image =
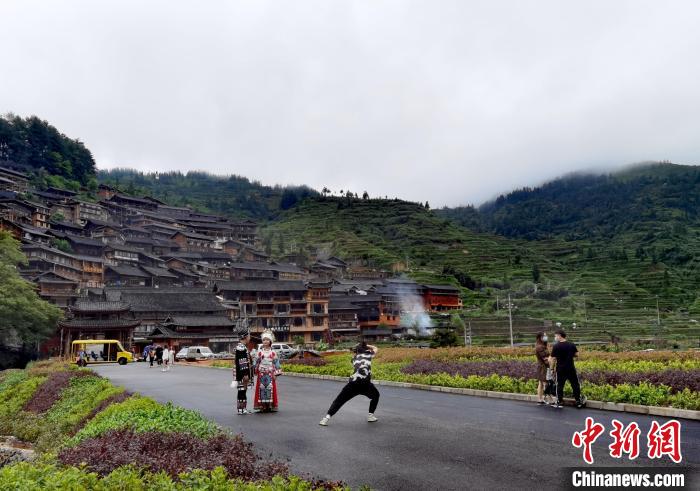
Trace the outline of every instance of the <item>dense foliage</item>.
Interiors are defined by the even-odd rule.
[[[204,438],[219,434],[221,430],[216,424],[202,417],[198,412],[175,406],[170,403],[163,405],[151,399],[136,395],[122,402],[110,405],[103,411],[99,413],[74,436],[68,443],[74,445],[88,438],[96,437],[110,430],[127,428],[135,432],[159,431],[164,432],[181,432],[195,435]]]
[[[164,433],[154,432],[136,433],[131,430],[121,429],[109,431],[98,437],[85,440],[75,447],[63,449],[58,456],[58,460],[64,464],[78,466],[84,463],[88,469],[102,475],[106,475],[119,467],[136,463],[152,472],[164,472],[174,478],[181,473],[198,469],[212,470],[222,466],[232,478],[238,478],[248,481],[268,480],[276,475],[287,476],[289,471],[285,463],[263,461],[256,453],[252,444],[243,440],[240,436],[218,435],[208,439],[203,439],[187,433]]]
[[[166,473],[156,473],[145,471],[134,466],[121,467],[103,477],[94,472],[88,472],[82,468],[61,466],[54,463],[22,463],[0,468],[0,489],[13,489],[29,490],[40,489],[48,491],[79,490],[104,491],[160,491],[164,490],[177,491],[290,491],[310,491],[320,489],[343,488],[339,483],[331,483],[307,481],[295,476],[285,478],[277,476],[266,482],[246,482],[242,480],[230,479],[224,468],[217,468],[212,471],[198,470],[180,474],[177,478],[172,478]]]
[[[0,166],[7,166],[30,173],[59,176],[67,182],[75,182],[81,185],[86,186],[95,182],[95,163],[91,153],[79,139],[72,139],[61,133],[53,126],[47,122],[35,116],[24,118],[11,114],[0,116]]]
[[[61,316],[61,312],[58,308],[39,298],[32,284],[21,278],[17,270],[17,265],[25,263],[26,259],[19,249],[19,244],[9,233],[0,230],[0,292],[0,320],[0,346],[20,346],[44,341],[54,333],[55,327]],[[1,357],[0,352],[0,368],[4,368]]]
[[[217,176],[203,172],[190,171],[185,174],[178,172],[154,173],[145,173],[127,169],[115,169],[99,172],[99,181],[111,185],[129,194],[153,196],[175,206],[190,206],[202,211],[233,217],[245,217],[260,220],[270,219],[277,215],[278,211],[291,208],[298,202],[310,196],[317,196],[317,192],[306,186],[267,186],[240,176]]]

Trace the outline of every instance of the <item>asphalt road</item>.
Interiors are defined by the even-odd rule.
[[[289,377],[279,377],[280,409],[278,413],[237,416],[234,405],[235,393],[230,387],[230,371],[179,366],[166,373],[141,363],[126,366],[110,365],[95,367],[96,371],[131,391],[196,410],[254,442],[261,453],[283,460],[289,459],[293,472],[346,482],[354,487],[363,484],[382,490],[522,489],[528,487],[557,489],[566,485],[569,474],[563,468],[584,466],[581,450],[572,446],[572,434],[583,429],[585,417],[590,416],[605,426],[606,431],[592,447],[596,466],[671,466],[668,457],[650,462],[646,456],[646,434],[653,418],[662,423],[666,418],[567,407],[560,410],[525,402],[492,399],[391,387],[379,387],[381,394],[376,423],[366,423],[368,400],[360,395],[344,406],[327,427],[318,426],[319,421],[342,386],[339,382]],[[609,434],[613,417],[626,424],[635,420],[641,427],[640,445],[643,455],[634,461],[613,459],[608,454]],[[700,469],[700,422],[682,420],[683,465]]]

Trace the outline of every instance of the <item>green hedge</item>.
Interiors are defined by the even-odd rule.
[[[32,491],[38,489],[49,491],[79,490],[104,491],[165,491],[205,490],[210,491],[311,491],[313,487],[312,483],[294,476],[285,479],[277,477],[268,482],[250,483],[229,479],[225,471],[221,468],[210,471],[197,470],[179,475],[177,480],[172,479],[164,473],[145,472],[131,466],[121,467],[102,478],[97,474],[74,467],[61,467],[51,463],[20,463],[0,468],[0,489],[10,489],[18,491]]]
[[[221,430],[219,426],[201,416],[198,412],[175,406],[170,403],[163,405],[149,398],[136,395],[122,402],[110,405],[103,411],[99,413],[83,428],[66,443],[70,446],[74,445],[85,439],[98,436],[109,430],[116,429],[129,428],[137,432],[155,431],[164,432],[183,432],[206,438],[219,434]]]
[[[536,394],[537,381],[532,379],[527,380],[498,375],[482,376],[473,375],[468,377],[454,376],[443,373],[431,374],[405,374],[400,371],[407,362],[385,363],[374,362],[372,369],[373,379],[449,387],[474,389],[513,393]],[[663,385],[657,386],[646,383],[634,384],[624,384],[613,386],[608,384],[602,385],[589,384],[584,381],[582,385],[582,391],[589,399],[610,402],[636,404],[694,410],[700,410],[700,393],[687,390],[673,395],[670,388]],[[348,356],[328,357],[329,364],[319,367],[300,365],[285,365],[284,370],[290,372],[348,377],[352,371]],[[566,385],[565,396],[571,397],[570,385]]]

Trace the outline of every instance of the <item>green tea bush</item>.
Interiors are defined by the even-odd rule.
[[[96,437],[109,430],[127,428],[131,429],[136,432],[154,431],[165,432],[182,432],[192,434],[204,438],[210,437],[220,433],[221,429],[214,423],[202,417],[198,412],[174,406],[170,403],[163,405],[151,399],[136,395],[123,402],[110,405],[103,411],[99,413],[73,437],[67,441],[67,445],[72,446],[87,438]]]
[[[38,388],[47,378],[43,376],[35,377],[28,376],[24,377],[14,376],[14,384],[6,384],[0,395],[0,434],[20,436],[15,434],[18,430],[17,426],[17,422],[25,419],[18,416],[22,408],[33,395]]]
[[[0,489],[10,489],[18,491],[32,491],[39,489],[50,491],[78,490],[105,491],[186,491],[190,490],[225,491],[311,491],[315,489],[332,489],[336,486],[318,485],[295,476],[285,478],[277,477],[265,482],[248,483],[238,480],[231,480],[223,468],[217,468],[211,471],[196,470],[178,475],[178,479],[173,479],[164,473],[153,473],[144,471],[132,466],[127,466],[116,469],[102,479],[98,474],[74,466],[62,467],[52,463],[24,463],[24,462],[0,468]]]

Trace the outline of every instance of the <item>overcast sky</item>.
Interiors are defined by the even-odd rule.
[[[0,0],[0,112],[41,116],[69,136],[82,139],[92,151],[100,168],[127,167],[151,171],[196,170],[243,175],[270,184],[301,184],[393,196],[440,205],[477,204],[501,192],[584,168],[620,166],[638,161],[664,159],[691,165],[700,162],[700,6],[697,2],[623,1],[580,2],[466,1],[233,1],[63,1]]]

